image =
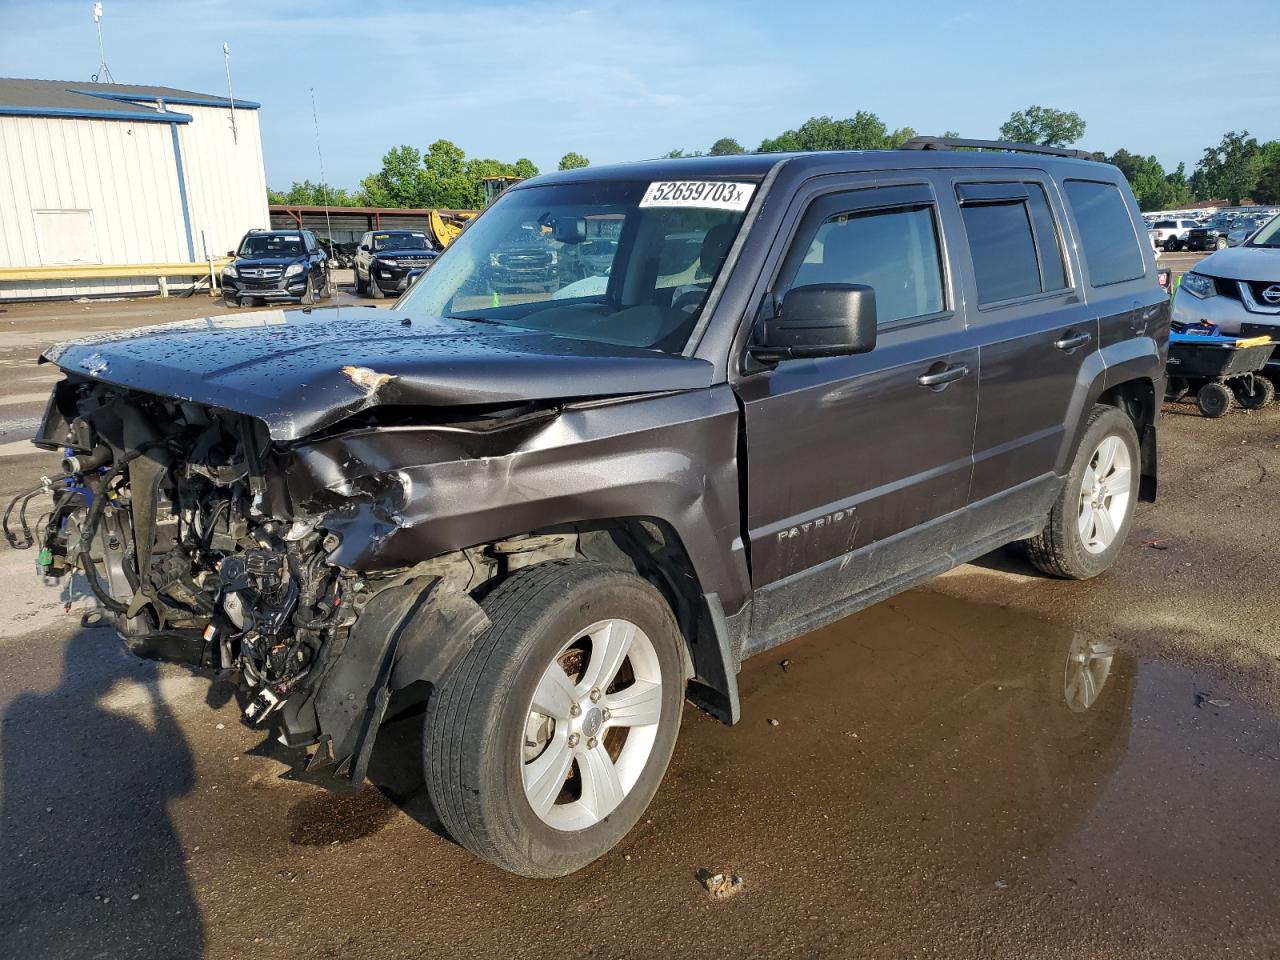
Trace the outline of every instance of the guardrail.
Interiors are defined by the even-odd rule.
[[[88,279],[130,279],[134,278],[157,279],[160,296],[168,296],[168,277],[208,277],[210,273],[210,261],[198,262],[184,262],[110,265],[104,264],[86,264],[51,266],[0,267],[0,282],[53,282]],[[215,278],[220,275],[221,268],[231,262],[231,258],[221,257],[212,262],[212,271]]]

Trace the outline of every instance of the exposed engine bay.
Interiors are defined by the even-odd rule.
[[[320,745],[312,761],[361,780],[377,725],[381,720],[405,630],[458,632],[451,641],[473,637],[488,621],[466,592],[469,582],[491,575],[494,561],[459,554],[414,567],[362,575],[332,559],[343,536],[324,527],[324,511],[297,509],[284,485],[289,453],[273,446],[262,423],[250,417],[71,377],[57,387],[37,444],[63,449],[63,477],[19,497],[5,516],[5,532],[13,546],[39,545],[39,572],[58,579],[79,571],[100,606],[136,654],[220,669],[238,677],[246,692],[245,718],[257,724],[278,711],[283,742],[291,746]],[[46,490],[53,498],[52,511],[33,535],[25,513],[32,497]],[[22,537],[9,529],[15,504],[19,507]],[[359,618],[368,628],[352,634]],[[350,508],[334,511],[350,519]]]

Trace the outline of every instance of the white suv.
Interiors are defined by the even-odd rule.
[[[1158,220],[1153,223],[1149,231],[1154,243],[1168,252],[1172,252],[1184,247],[1187,235],[1190,230],[1199,226],[1195,220],[1187,218],[1182,219]]]
[[[1226,334],[1267,335],[1280,340],[1280,216],[1275,216],[1242,245],[1218,251],[1203,260],[1183,276],[1173,301],[1172,320],[1190,324],[1207,321],[1217,325]],[[1280,376],[1280,356],[1274,356],[1266,371],[1274,377]]]

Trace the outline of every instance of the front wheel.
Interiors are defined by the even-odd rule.
[[[367,284],[367,290],[370,297],[374,299],[382,299],[386,296],[379,284],[372,268],[369,272]]]
[[[642,816],[665,773],[678,733],[685,682],[682,638],[669,606],[656,588],[636,575],[588,561],[554,561],[523,569],[498,586],[482,603],[492,623],[430,698],[424,738],[424,768],[433,805],[453,838],[473,853],[513,873],[533,877],[562,876],[586,866],[618,843]]]
[[[1227,249],[1228,245],[1229,245],[1227,239],[1223,237],[1217,237],[1214,245],[1216,250],[1222,250]]]
[[[1094,407],[1068,477],[1041,533],[1025,542],[1030,561],[1044,573],[1069,579],[1088,579],[1105,571],[1115,560],[1132,524],[1140,475],[1140,455],[1138,439],[1133,422],[1122,409],[1099,404]]]

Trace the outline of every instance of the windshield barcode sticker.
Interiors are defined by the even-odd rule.
[[[754,184],[737,182],[707,181],[658,181],[650,184],[638,207],[687,207],[732,210],[745,210],[754,192]]]

